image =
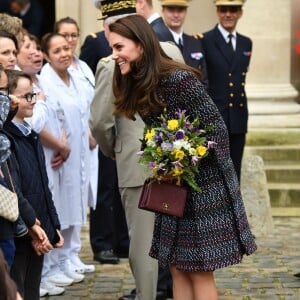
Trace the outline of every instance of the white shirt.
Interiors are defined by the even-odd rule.
[[[229,42],[229,38],[228,35],[231,34],[232,34],[231,43],[232,41],[233,49],[236,50],[236,41],[237,33],[236,31],[230,32],[229,32],[223,28],[220,24],[218,24],[218,28],[223,37],[227,44]]]

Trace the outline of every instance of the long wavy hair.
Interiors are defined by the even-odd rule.
[[[113,32],[133,41],[136,45],[140,45],[143,50],[139,59],[131,63],[131,71],[125,75],[121,74],[119,66],[115,66],[113,85],[113,91],[116,98],[114,115],[124,115],[130,119],[135,120],[134,116],[136,112],[142,115],[147,115],[152,111],[160,112],[163,108],[164,104],[158,96],[157,91],[161,79],[178,69],[182,69],[190,71],[200,78],[202,74],[195,69],[188,66],[172,60],[162,49],[156,36],[152,28],[144,18],[138,15],[132,15],[120,19],[108,25],[110,32]]]

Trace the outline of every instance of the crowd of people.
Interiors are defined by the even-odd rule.
[[[80,31],[77,21],[69,17],[62,18],[55,23],[53,31],[42,36],[17,16],[0,13],[0,105],[1,111],[0,184],[17,193],[19,204],[19,218],[15,223],[0,217],[0,245],[8,270],[1,270],[13,280],[6,289],[11,299],[36,300],[43,296],[64,294],[65,286],[84,281],[84,273],[95,272],[95,266],[81,261],[81,229],[87,220],[87,210],[90,206],[90,240],[95,262],[117,264],[120,257],[128,257],[136,288],[119,299],[151,300],[172,298],[192,300],[217,299],[217,290],[214,281],[213,270],[240,262],[245,254],[249,255],[257,249],[250,230],[240,192],[239,182],[241,163],[247,129],[248,116],[245,80],[251,57],[252,41],[236,32],[236,25],[242,15],[244,0],[214,0],[219,22],[211,31],[193,36],[182,32],[189,4],[189,0],[161,0],[162,17],[154,10],[152,0],[132,0],[125,6],[114,0],[94,0],[95,7],[101,10],[104,30],[87,36],[81,48],[80,57],[76,55]],[[189,191],[183,218],[151,213],[138,209],[138,202],[144,182],[148,175],[138,163],[137,154],[145,125],[153,125],[165,107],[171,119],[180,108],[192,117],[200,117],[204,125],[213,125],[214,129],[209,138],[217,144],[203,163],[197,180],[203,192]],[[11,9],[30,10],[30,0],[12,0]]]

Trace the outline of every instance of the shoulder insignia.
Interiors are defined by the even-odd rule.
[[[97,38],[97,37],[96,33],[90,33],[90,36],[93,38]]]
[[[101,61],[105,63],[107,63],[111,61],[111,57],[109,56],[107,57],[106,57],[101,58],[100,62]]]
[[[201,33],[199,33],[192,36],[196,39],[201,39],[205,36]]]

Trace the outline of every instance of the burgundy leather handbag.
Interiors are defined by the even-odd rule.
[[[161,181],[162,182],[152,181],[146,180],[144,184],[140,198],[138,207],[145,210],[150,211],[157,213],[180,217],[184,216],[183,215],[187,195],[187,191],[186,187],[173,184],[169,182]]]

